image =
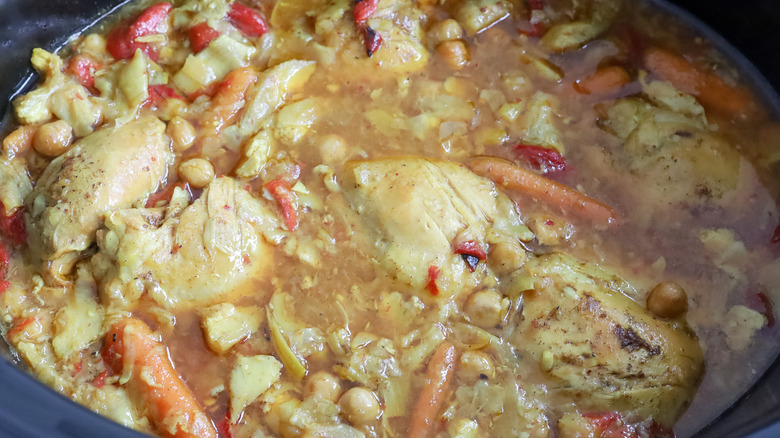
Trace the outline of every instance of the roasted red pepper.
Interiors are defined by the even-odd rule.
[[[107,370],[104,370],[96,377],[91,382],[93,386],[99,389],[103,387],[109,374]]]
[[[614,412],[603,412],[599,413],[586,413],[581,416],[590,420],[600,432],[599,436],[602,438],[634,438],[638,437],[636,431],[631,427],[624,423],[621,414]]]
[[[257,11],[242,4],[237,2],[233,2],[228,13],[228,17],[231,23],[240,31],[245,35],[251,37],[260,37],[268,31],[268,26],[263,16]]]
[[[91,90],[93,89],[95,80],[94,73],[102,66],[90,56],[83,54],[79,54],[71,58],[66,68],[65,72],[72,76],[83,86]]]
[[[375,13],[378,6],[379,0],[356,0],[354,5],[353,12],[353,18],[356,25],[363,25],[369,17]]]
[[[532,37],[540,37],[544,34],[545,30],[545,25],[532,13],[535,11],[542,11],[544,8],[544,0],[528,0],[528,7],[531,12],[531,15],[529,19],[529,29],[519,29],[518,33]]]
[[[10,286],[10,282],[7,281],[6,278],[9,268],[10,256],[4,246],[0,242],[0,293],[4,292]]]
[[[764,292],[758,292],[757,297],[761,302],[764,310],[760,312],[767,318],[767,327],[774,327],[775,323],[775,319],[774,315],[773,304],[771,300],[768,295]]]
[[[437,284],[437,281],[441,271],[437,266],[431,265],[428,269],[428,281],[425,287],[426,290],[435,296],[439,294],[439,288]]]
[[[167,99],[172,98],[183,100],[185,100],[185,98],[179,94],[172,88],[166,85],[159,84],[155,85],[150,85],[148,88],[148,98],[144,105],[148,104],[154,107],[158,106]]]
[[[27,233],[24,218],[24,207],[19,207],[11,213],[7,212],[4,205],[0,202],[0,233],[17,245],[23,245],[27,240]]]
[[[191,48],[194,53],[198,53],[207,47],[211,41],[220,36],[220,32],[210,27],[207,22],[204,21],[195,25],[189,29],[188,34]]]
[[[467,265],[468,269],[472,272],[474,272],[480,260],[486,260],[487,256],[486,252],[479,243],[473,240],[470,240],[459,243],[454,249],[454,253],[462,256]]]
[[[379,49],[383,41],[381,35],[371,28],[367,26],[363,30],[364,44],[366,51],[367,55],[370,57]]]
[[[228,410],[223,418],[216,425],[217,430],[220,435],[225,438],[232,438],[232,423],[230,417],[230,411]]]
[[[281,208],[286,227],[291,231],[295,231],[299,227],[298,207],[297,196],[285,180],[279,178],[265,184],[265,188],[275,199]]]
[[[515,146],[515,151],[522,159],[530,164],[535,168],[545,173],[562,171],[566,169],[566,163],[565,159],[559,152],[554,149],[533,145],[523,144]]]
[[[355,0],[353,11],[353,20],[358,31],[362,35],[367,55],[370,57],[377,51],[383,42],[383,38],[375,30],[368,26],[367,21],[376,11],[378,6],[379,0]]]
[[[106,42],[106,48],[111,55],[117,59],[127,59],[132,57],[138,49],[142,50],[149,58],[156,60],[158,56],[156,49],[153,45],[137,41],[137,38],[155,34],[160,32],[159,27],[167,18],[173,6],[169,3],[160,3],[147,8],[134,22],[127,24],[123,24],[116,27],[108,34]]]

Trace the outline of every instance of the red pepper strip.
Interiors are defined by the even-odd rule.
[[[515,146],[515,150],[521,157],[535,168],[545,173],[563,171],[566,167],[566,163],[565,159],[557,150],[534,145],[520,144]]]
[[[598,428],[602,430],[606,430],[623,417],[617,412],[599,412],[597,413],[586,413],[581,415],[584,417],[590,419],[593,424]]]
[[[99,389],[103,387],[105,385],[106,379],[108,376],[108,371],[104,370],[96,377],[95,377],[91,383],[93,386]]]
[[[425,287],[425,289],[435,296],[439,294],[439,290],[438,286],[436,282],[440,274],[440,270],[437,266],[431,265],[428,269],[428,281]]]
[[[775,230],[771,239],[770,240],[771,243],[780,243],[780,223]]]
[[[14,212],[9,214],[6,210],[4,205],[0,201],[0,233],[17,245],[21,245],[26,242],[28,236],[24,219],[24,207],[17,208]]]
[[[378,50],[381,45],[383,41],[381,35],[371,28],[367,26],[363,29],[364,44],[366,51],[367,55],[370,57]]]
[[[20,333],[29,325],[36,321],[37,319],[34,315],[26,318],[12,328],[6,333],[6,338],[10,339],[14,337]]]
[[[647,436],[655,438],[675,438],[674,432],[670,429],[665,427],[659,423],[655,420],[652,420],[649,425],[644,428],[645,432],[644,436]]]
[[[454,251],[456,254],[465,255],[471,255],[480,259],[481,260],[486,260],[487,256],[485,250],[481,247],[480,243],[474,240],[470,240],[458,244]]]
[[[297,195],[291,189],[287,183],[281,177],[268,183],[264,186],[277,202],[281,208],[286,227],[291,231],[295,231],[299,225]]]
[[[767,327],[774,327],[775,323],[775,320],[773,308],[773,304],[771,300],[766,293],[762,292],[758,292],[757,295],[762,304],[764,309],[762,313],[767,319]]]
[[[132,57],[137,49],[141,50],[153,60],[157,59],[156,49],[153,45],[136,41],[137,38],[150,35],[157,33],[160,24],[164,22],[172,8],[171,3],[160,3],[147,8],[133,23],[120,25],[114,28],[107,36],[106,47],[107,51],[116,59],[127,59]]]
[[[207,47],[211,41],[221,35],[218,31],[210,27],[207,22],[204,21],[195,25],[189,29],[188,34],[191,48],[194,53],[198,53]]]
[[[6,280],[7,272],[8,274],[10,260],[10,256],[4,246],[0,242],[0,294],[10,287],[10,282]]]
[[[525,35],[529,37],[539,37],[543,36],[545,30],[545,26],[539,22],[534,23],[530,23],[531,29],[518,29],[518,34]]]
[[[603,412],[601,413],[587,413],[582,415],[583,417],[591,420],[591,421],[596,427],[601,432],[599,436],[603,438],[634,438],[638,436],[636,432],[630,426],[623,424],[621,414],[614,412]]]
[[[158,106],[167,99],[172,98],[183,100],[185,100],[185,98],[179,94],[172,88],[166,85],[158,84],[156,85],[150,85],[148,88],[148,93],[149,97],[147,99],[144,103],[144,105],[150,104],[153,108]]]
[[[93,89],[95,80],[94,72],[102,67],[94,59],[87,55],[79,54],[71,58],[65,71],[67,73],[74,77],[80,84],[89,89]]]
[[[259,12],[242,4],[237,2],[233,2],[229,11],[227,14],[231,23],[246,36],[255,37],[261,36],[268,31],[268,27],[264,18]]]
[[[219,421],[216,425],[217,431],[219,435],[225,438],[232,438],[232,431],[230,415],[230,411],[228,410],[222,420]]]
[[[384,40],[376,31],[367,25],[367,20],[377,11],[379,0],[355,0],[353,11],[353,19],[357,29],[363,37],[366,52],[369,57],[378,50]]]
[[[171,198],[176,187],[185,189],[188,193],[191,199],[194,197],[188,183],[178,182],[174,184],[170,184],[163,189],[149,196],[144,208],[152,208],[156,207],[158,202],[163,201],[170,201]]]
[[[354,23],[359,26],[363,25],[368,18],[375,13],[378,7],[379,0],[355,0],[353,11],[353,15]]]
[[[532,37],[540,37],[544,34],[545,30],[545,25],[533,16],[533,11],[540,11],[544,9],[544,0],[529,0],[528,5],[529,9],[532,13],[529,21],[530,29],[518,29],[518,33]]]
[[[482,260],[486,260],[487,256],[486,253],[479,243],[473,240],[469,240],[458,244],[454,250],[454,253],[461,255],[464,259],[470,272],[474,272],[479,261]]]

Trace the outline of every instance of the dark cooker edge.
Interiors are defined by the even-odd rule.
[[[0,0],[0,102],[5,103],[20,90],[31,86],[29,55],[33,47],[55,48],[64,44],[69,36],[86,27],[127,0]],[[70,401],[61,395],[44,386],[4,359],[0,357],[0,438],[70,438],[97,437],[138,438],[142,435],[124,428]],[[673,2],[694,14],[728,40],[751,61],[776,89],[780,89],[780,4],[775,0],[748,0],[741,2],[730,0],[677,0]],[[739,402],[708,428],[696,435],[700,438],[738,437],[765,438],[780,436],[780,395],[774,388],[780,388],[780,361],[777,361],[755,387]],[[8,108],[0,108],[0,118]],[[0,133],[5,128],[0,121]]]

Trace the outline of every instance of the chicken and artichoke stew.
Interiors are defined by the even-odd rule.
[[[12,102],[15,120],[7,123],[0,161],[0,328],[16,361],[58,392],[125,426],[161,437],[667,437],[692,435],[730,405],[777,355],[779,344],[772,305],[780,294],[780,232],[777,200],[780,168],[780,125],[725,58],[692,31],[647,3],[613,0],[184,0],[130,4],[117,16],[78,36],[58,54],[35,48],[30,58],[40,83]]]

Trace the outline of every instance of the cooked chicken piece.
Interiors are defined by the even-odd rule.
[[[470,266],[456,250],[461,243],[473,241],[480,248],[487,252],[488,233],[509,236],[517,235],[515,228],[524,228],[510,199],[497,192],[492,182],[475,175],[464,166],[455,163],[418,157],[403,157],[347,163],[344,188],[353,208],[363,219],[369,230],[369,235],[379,253],[379,259],[390,275],[408,284],[425,295],[441,295],[447,297],[463,291],[470,291],[491,274],[484,263],[477,263],[475,272],[470,272]]]
[[[656,318],[624,293],[633,291],[624,280],[598,267],[581,262],[569,256],[553,254],[528,261],[527,268],[535,280],[535,289],[524,293],[523,320],[512,343],[539,362],[541,370],[553,381],[548,389],[572,399],[580,410],[634,413],[643,418],[653,418],[667,426],[671,426],[691,400],[704,370],[702,350],[695,335],[683,320],[667,320]]]
[[[407,0],[381,0],[378,5],[377,11],[367,20],[368,26],[379,34],[383,41],[380,47],[372,54],[369,62],[398,74],[405,74],[419,71],[427,65],[429,55],[422,43],[423,39],[423,33],[421,23],[425,17],[420,10],[414,6],[414,2]],[[367,69],[372,72],[376,72],[376,69]]]
[[[575,20],[556,24],[550,28],[540,40],[541,47],[556,52],[562,52],[580,48],[588,42],[596,38],[606,31],[612,23],[620,9],[622,0],[591,0],[583,2],[573,2],[577,6],[574,12]]]
[[[707,124],[703,109],[692,96],[679,93],[670,83],[660,82],[643,83],[644,94],[653,104],[637,98],[620,99],[608,112],[608,117],[603,126],[625,142],[625,152],[631,171],[647,183],[636,187],[643,193],[635,195],[659,203],[697,203],[719,198],[737,187],[740,174],[740,154],[722,135]]]
[[[186,206],[188,196],[184,191],[177,188],[164,217],[161,209],[126,209],[115,212],[106,219],[107,231],[99,233],[98,242],[101,251],[93,257],[93,263],[103,284],[103,298],[114,306],[129,307],[142,292],[146,292],[161,305],[178,308],[197,305],[209,305],[224,299],[229,294],[256,293],[253,278],[262,278],[272,260],[269,251],[270,244],[263,240],[263,232],[271,239],[270,232],[279,228],[279,222],[271,209],[240,186],[232,178],[223,177],[213,180],[193,204]]]
[[[33,257],[44,261],[44,270],[60,278],[69,272],[71,262],[94,242],[96,232],[109,212],[128,207],[153,193],[166,177],[169,165],[173,158],[165,132],[166,125],[154,117],[145,117],[124,125],[101,129],[72,145],[68,151],[51,162],[40,177],[35,188],[26,200],[26,218],[30,247]]]
[[[0,160],[0,199],[6,211],[10,213],[22,206],[24,199],[33,189],[31,181],[26,169],[21,159],[10,159],[4,158]]]

